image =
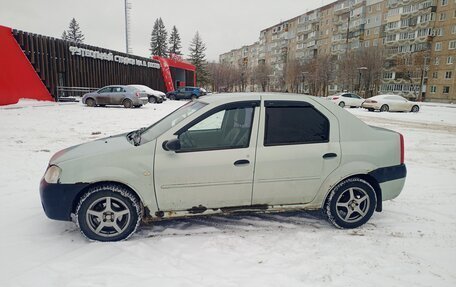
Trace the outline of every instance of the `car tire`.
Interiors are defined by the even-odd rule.
[[[150,96],[148,99],[148,102],[152,104],[156,103],[157,101],[157,100],[154,96]]]
[[[125,108],[132,108],[133,106],[132,101],[129,99],[124,99],[122,103]]]
[[[171,100],[176,100],[176,97],[174,95],[170,95],[169,98]]]
[[[119,241],[128,239],[138,228],[142,218],[142,209],[139,201],[129,189],[112,183],[100,186],[96,186],[90,189],[80,200],[75,212],[76,223],[84,236],[90,240],[107,242],[110,241]]]
[[[338,105],[342,108],[346,107],[345,106],[345,104],[342,100]]]
[[[106,105],[104,104],[100,104],[99,107],[106,107]]]
[[[347,229],[356,228],[367,222],[374,213],[377,203],[377,198],[374,188],[366,181],[360,178],[350,178],[341,182],[333,188],[328,197],[324,207],[324,211],[326,214],[329,221],[338,228]]]
[[[87,99],[86,100],[86,105],[89,107],[95,107],[96,105],[96,103],[94,99],[93,98],[89,98]]]
[[[192,95],[191,98],[192,101],[197,99],[197,96],[196,95]]]
[[[375,111],[375,109],[371,108],[369,108],[368,111],[371,112]]]
[[[411,112],[415,113],[419,112],[420,109],[418,105],[414,105],[411,110]]]
[[[380,111],[381,112],[388,112],[389,110],[389,106],[385,104],[381,106]]]

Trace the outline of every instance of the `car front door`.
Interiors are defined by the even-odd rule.
[[[97,92],[96,103],[99,104],[104,105],[109,104],[109,99],[111,91],[111,87],[107,87],[102,89]]]
[[[351,94],[352,101],[352,105],[358,107],[360,107],[364,101],[364,99],[359,96],[355,94]]]
[[[265,101],[260,120],[256,158],[252,204],[269,205],[292,204],[299,204],[311,202],[321,185],[328,175],[339,166],[341,156],[339,138],[338,122],[335,116],[318,103],[310,103],[302,101]]]
[[[177,90],[176,95],[177,99],[180,99],[185,98],[185,88],[181,88]]]
[[[159,209],[163,211],[182,210],[203,210],[207,208],[213,208],[239,206],[250,206],[251,202],[254,166],[259,115],[258,116],[259,101],[243,101],[217,107],[209,111],[190,122],[184,123],[165,133],[157,139],[154,167],[155,188]],[[180,143],[180,149],[175,151],[166,150],[165,142],[177,138]]]

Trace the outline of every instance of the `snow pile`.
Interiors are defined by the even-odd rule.
[[[421,113],[370,113],[360,109],[348,109],[367,123],[396,130],[405,136],[408,177],[404,191],[397,199],[384,203],[384,212],[375,214],[368,224],[356,230],[338,230],[314,213],[294,212],[279,214],[240,215],[225,217],[198,218],[167,221],[144,227],[128,241],[117,243],[91,243],[85,240],[72,223],[52,221],[46,218],[40,204],[38,185],[51,155],[62,148],[149,125],[184,103],[167,101],[160,105],[147,105],[141,109],[105,108],[88,108],[78,104],[36,106],[24,105],[16,109],[0,109],[0,160],[0,227],[2,231],[0,239],[0,286],[199,286],[347,286],[456,286],[456,225],[453,217],[456,194],[454,183],[456,176],[456,109],[442,106],[423,106]]]

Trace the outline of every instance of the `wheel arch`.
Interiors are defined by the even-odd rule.
[[[143,200],[139,194],[138,192],[137,192],[130,186],[121,182],[113,181],[98,181],[100,182],[95,182],[91,183],[82,189],[78,193],[73,200],[72,204],[71,213],[75,213],[80,200],[88,191],[90,189],[98,186],[107,185],[111,184],[120,186],[130,191],[134,197],[138,200],[140,204],[142,209],[144,209],[144,205]]]
[[[333,189],[340,183],[348,179],[355,178],[359,178],[364,180],[368,182],[374,189],[376,195],[377,201],[375,211],[380,212],[382,211],[382,194],[380,185],[374,177],[368,174],[364,174],[360,173],[356,174],[345,177],[341,179],[330,188],[325,195],[323,202],[321,207],[324,208],[324,206],[326,206],[330,194]]]

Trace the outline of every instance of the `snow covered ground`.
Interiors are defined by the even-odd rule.
[[[168,101],[160,105],[148,105],[140,109],[106,108],[88,108],[78,104],[62,104],[22,101],[18,104],[0,108],[0,286],[268,286],[444,286],[456,286],[456,221],[454,217],[456,200],[456,108],[448,105],[424,105],[420,113],[372,113],[359,109],[348,110],[369,124],[400,131],[405,137],[408,174],[405,190],[397,199],[384,203],[384,212],[375,214],[368,224],[356,230],[338,230],[314,213],[295,212],[280,214],[241,215],[168,221],[144,227],[128,241],[117,243],[92,243],[84,239],[72,223],[48,220],[41,207],[38,189],[40,179],[52,154],[65,147],[149,125],[183,103]]]

